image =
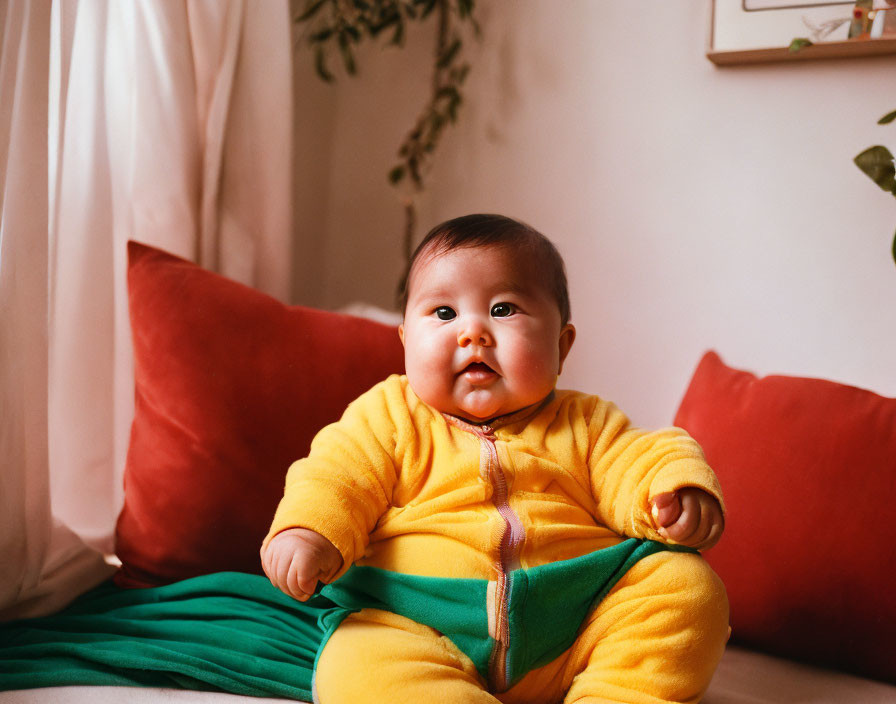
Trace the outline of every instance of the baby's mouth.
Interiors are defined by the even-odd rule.
[[[488,381],[497,376],[497,372],[483,362],[472,362],[465,367],[461,373],[467,380],[473,383]]]

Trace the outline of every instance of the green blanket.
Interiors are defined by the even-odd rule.
[[[57,615],[0,625],[0,690],[70,685],[118,685],[171,687],[310,700],[316,658],[331,633],[349,613],[368,607],[386,609],[428,625],[447,635],[469,657],[485,679],[494,642],[488,633],[487,580],[419,577],[356,565],[304,604],[281,593],[263,576],[229,572],[211,574],[152,589],[123,590],[107,583],[84,595]],[[660,550],[691,550],[633,538],[614,546],[577,558],[509,573],[508,620],[510,636],[505,678],[511,683],[533,668],[551,661],[571,645],[588,612],[635,562]]]
[[[166,687],[230,692],[238,694],[310,700],[312,670],[317,648],[328,628],[329,609],[309,610],[272,586],[265,577],[238,573],[216,573],[152,589],[121,590],[108,582],[84,595],[64,611],[52,617],[16,622],[0,626],[0,690],[69,685],[120,685]]]

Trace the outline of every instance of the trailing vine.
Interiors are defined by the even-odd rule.
[[[385,33],[389,35],[388,44],[400,47],[404,45],[408,25],[413,22],[424,22],[434,15],[437,21],[435,58],[432,70],[431,91],[425,104],[397,151],[397,161],[388,172],[388,180],[395,187],[404,189],[403,201],[405,216],[402,249],[406,268],[412,255],[416,225],[416,198],[425,189],[425,178],[440,140],[448,126],[456,122],[463,97],[461,89],[471,67],[462,57],[464,27],[468,26],[478,36],[479,28],[473,16],[474,0],[306,0],[305,9],[296,18],[297,23],[307,25],[306,38],[313,51],[316,72],[325,82],[335,81],[330,69],[333,52],[338,55],[347,73],[354,76],[357,72],[354,48],[366,39],[376,39]]]

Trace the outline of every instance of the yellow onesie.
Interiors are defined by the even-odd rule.
[[[558,390],[540,403],[480,427],[438,412],[418,399],[403,376],[392,376],[351,403],[342,419],[319,432],[308,456],[289,468],[284,495],[266,540],[293,526],[311,529],[326,537],[342,554],[344,565],[331,590],[351,566],[354,575],[394,574],[418,581],[387,583],[372,605],[345,618],[322,648],[315,671],[315,697],[322,702],[421,702],[427,696],[443,701],[554,701],[633,702],[698,701],[708,685],[728,635],[728,604],[722,584],[697,553],[663,549],[650,515],[651,497],[686,487],[699,487],[723,502],[719,485],[696,443],[679,428],[652,432],[635,429],[615,406],[592,395]],[[473,599],[483,603],[463,605],[482,615],[488,650],[471,636],[474,627],[458,626],[456,634],[437,628],[456,603]],[[408,591],[434,591],[432,607],[406,611],[396,606]],[[565,641],[554,638],[552,626],[574,617],[574,627]],[[590,581],[590,570],[605,572],[584,597],[576,598]]]

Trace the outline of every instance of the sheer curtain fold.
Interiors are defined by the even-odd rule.
[[[0,126],[9,140],[1,142],[0,318],[0,437],[4,461],[0,478],[0,558],[7,574],[0,575],[0,617],[28,597],[31,610],[51,610],[108,573],[98,555],[52,518],[59,519],[98,551],[111,552],[114,522],[122,502],[122,477],[133,410],[133,375],[126,289],[126,241],[133,238],[165,249],[285,299],[289,289],[292,103],[290,18],[287,0],[258,3],[241,0],[58,0],[51,4],[10,0],[0,18],[3,41],[0,68]],[[61,569],[67,563],[79,566],[79,579]],[[51,593],[57,601],[34,599]]]
[[[52,518],[49,491],[47,415],[48,401],[48,141],[47,78],[49,66],[49,5],[12,0],[5,7],[3,42],[0,64],[0,122],[5,128],[0,134],[0,164],[2,168],[0,201],[0,454],[3,463],[0,475],[0,563],[5,568],[0,582],[0,619],[34,615],[63,606],[72,592],[89,588],[109,573],[100,555],[89,550],[79,538]]]

